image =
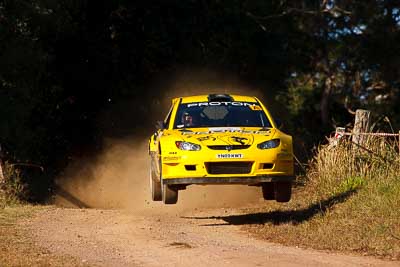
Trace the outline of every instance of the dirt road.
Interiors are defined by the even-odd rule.
[[[398,266],[398,263],[381,261],[373,258],[333,254],[272,244],[249,236],[245,233],[240,231],[239,226],[230,224],[222,219],[228,215],[241,214],[241,209],[223,208],[210,208],[194,209],[183,211],[172,208],[160,209],[162,212],[152,209],[145,212],[133,211],[89,209],[75,209],[51,207],[38,213],[34,219],[24,223],[29,228],[36,245],[43,247],[52,253],[58,255],[70,255],[82,262],[90,265],[109,266]]]
[[[77,206],[105,207],[109,209],[85,209],[53,207],[43,209],[31,220],[24,222],[23,228],[28,228],[36,245],[56,255],[69,255],[88,265],[111,266],[288,266],[399,266],[399,263],[387,262],[368,257],[349,256],[276,245],[250,236],[240,230],[241,223],[236,220],[233,225],[230,217],[247,213],[244,204],[253,207],[266,205],[259,188],[242,186],[224,187],[219,186],[191,187],[180,193],[178,204],[169,206],[149,201],[147,143],[142,141],[139,145],[121,142],[113,143],[109,149],[94,161],[81,160],[66,171],[66,182],[62,183],[64,190],[58,192],[64,202],[72,202]],[[62,201],[56,203],[63,205]]]

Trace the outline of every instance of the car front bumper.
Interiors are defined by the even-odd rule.
[[[176,185],[188,185],[197,184],[201,185],[214,184],[232,184],[253,185],[257,185],[262,183],[271,182],[289,182],[294,180],[294,176],[282,176],[262,175],[257,176],[247,177],[239,176],[241,177],[217,177],[195,178],[171,178],[162,180],[163,184]]]
[[[293,156],[291,153],[284,153],[276,148],[269,151],[236,151],[231,154],[240,154],[240,158],[230,159],[224,159],[218,158],[219,154],[226,154],[226,152],[216,151],[207,151],[207,153],[199,153],[193,152],[163,156],[161,164],[162,176],[163,183],[168,184],[257,184],[265,182],[284,181],[288,181],[293,180],[294,175]]]

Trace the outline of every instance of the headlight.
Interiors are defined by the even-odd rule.
[[[189,142],[177,141],[175,142],[177,147],[178,148],[181,150],[192,151],[199,151],[201,148],[201,146],[197,144],[191,143]]]
[[[271,139],[273,140],[266,141],[257,145],[258,148],[261,149],[269,149],[278,147],[280,144],[280,139]]]

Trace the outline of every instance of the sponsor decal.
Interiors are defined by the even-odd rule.
[[[243,158],[243,154],[235,153],[226,153],[222,154],[218,154],[215,156],[219,159],[232,159]]]
[[[248,138],[233,136],[230,138],[234,141],[243,145],[247,142],[244,141],[249,141],[249,140]]]
[[[167,156],[162,158],[164,159],[162,160],[167,161],[172,161],[179,160],[182,158],[179,156]]]
[[[202,137],[197,138],[197,140],[202,141],[200,142],[210,140],[212,141],[216,141],[216,138],[212,136],[208,136],[210,135]]]
[[[201,135],[205,134],[205,135],[209,134],[220,133],[233,133],[252,134],[259,134],[268,136],[270,134],[270,130],[242,130],[239,128],[211,128],[207,131],[202,131],[204,132],[199,131],[189,132],[190,131],[181,132],[183,136],[184,135]]]
[[[232,132],[237,132],[241,131],[241,128],[239,127],[212,127],[214,128],[209,128],[209,131],[212,133],[221,133],[230,132],[234,133]]]
[[[251,110],[256,111],[261,111],[262,109],[260,106],[256,105],[251,105],[250,108]]]
[[[262,110],[260,106],[255,103],[241,102],[231,102],[227,101],[229,102],[206,102],[188,103],[187,106],[188,108],[193,107],[198,107],[217,106],[239,106],[248,107],[253,110]]]

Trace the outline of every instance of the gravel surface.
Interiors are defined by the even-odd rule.
[[[36,245],[44,248],[57,255],[66,255],[71,256],[86,264],[97,266],[399,266],[399,262],[389,262],[369,257],[351,256],[283,246],[256,239],[241,231],[239,226],[231,225],[218,218],[227,214],[239,214],[240,210],[229,208],[205,208],[182,211],[169,208],[164,209],[160,206],[161,213],[153,211],[139,211],[88,209],[59,208],[53,207],[39,211],[34,218],[23,223],[25,227],[29,228]]]

